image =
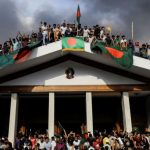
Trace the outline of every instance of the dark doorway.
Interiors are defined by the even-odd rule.
[[[26,133],[27,134],[36,132],[41,133],[46,133],[46,129],[48,129],[48,94],[35,94],[32,93],[28,94],[23,94],[19,95],[19,104],[18,121],[18,132],[23,125],[27,130]]]
[[[9,122],[10,108],[11,95],[9,94],[1,94],[0,97],[1,102],[0,115],[0,136],[6,136],[6,137],[8,136]]]
[[[84,123],[86,122],[86,118],[85,101],[85,94],[83,93],[75,93],[69,94],[71,93],[59,94],[60,93],[56,94],[55,113],[55,125],[59,121],[63,127],[67,132],[74,131],[80,133],[81,131],[80,127],[82,123]]]
[[[111,132],[114,127],[116,127],[116,124],[117,122],[122,129],[122,111],[121,102],[121,98],[120,94],[116,94],[116,96],[114,96],[108,93],[104,93],[106,94],[101,94],[97,96],[93,96],[93,118],[94,130],[98,130],[103,132],[105,130],[109,132]]]
[[[130,102],[131,114],[132,122],[133,130],[138,130],[142,132],[144,132],[146,127],[147,123],[146,104],[147,97],[145,96],[138,96],[138,94],[133,95],[135,96],[130,97]]]

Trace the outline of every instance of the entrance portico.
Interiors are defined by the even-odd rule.
[[[83,97],[82,102],[83,111],[80,115],[85,116],[80,120],[85,123],[87,127],[87,131],[93,133],[94,129],[94,122],[98,123],[97,124],[97,128],[100,124],[100,120],[103,119],[98,117],[94,114],[95,112],[94,108],[97,103],[95,99],[95,94],[104,94],[107,98],[111,93],[111,102],[109,102],[109,98],[105,99],[98,95],[98,102],[101,107],[105,107],[103,102],[104,100],[106,105],[110,105],[109,108],[114,107],[110,110],[116,109],[112,116],[116,116],[116,122],[118,118],[120,125],[125,131],[131,132],[134,125],[133,121],[134,119],[130,105],[132,103],[130,99],[131,95],[130,91],[131,92],[139,93],[141,92],[148,91],[146,96],[150,94],[149,91],[150,91],[149,76],[150,71],[148,67],[150,63],[146,60],[142,60],[137,58],[134,58],[135,62],[130,70],[122,68],[112,61],[98,55],[94,54],[90,51],[89,45],[86,45],[86,51],[82,53],[80,52],[63,52],[60,50],[56,50],[61,46],[56,44],[55,42],[55,46],[48,45],[34,50],[30,58],[26,62],[19,64],[15,64],[6,68],[0,69],[0,93],[7,93],[11,94],[10,116],[8,137],[13,144],[16,136],[17,119],[17,115],[22,116],[18,112],[18,103],[20,110],[23,106],[20,97],[24,95],[28,94],[29,98],[33,93],[36,95],[34,99],[35,105],[39,94],[44,93],[46,98],[41,99],[40,103],[42,107],[42,101],[46,100],[45,105],[43,105],[45,111],[46,121],[44,121],[48,130],[49,136],[54,136],[54,131],[55,123],[57,116],[57,105],[60,104],[57,95],[58,93],[62,93],[65,95],[72,95],[69,93],[74,93],[75,96],[78,93],[82,93]],[[66,75],[66,69],[71,67],[74,71],[74,75],[72,79],[68,79]],[[108,125],[113,122],[114,122],[113,117],[107,118],[111,114],[106,114],[107,121]],[[113,99],[115,102],[115,97],[113,95],[117,92],[117,101],[119,105],[113,107]],[[76,98],[70,96],[69,102],[74,99],[76,102]],[[121,112],[120,109],[117,113],[117,107],[121,107]],[[44,48],[49,48],[48,53]],[[31,121],[36,121],[36,113],[34,118],[35,119]],[[118,112],[121,114],[122,118],[117,114]],[[140,64],[146,64],[146,68],[142,65]],[[69,118],[65,119],[69,122]],[[78,101],[80,104],[80,97]],[[95,118],[98,118],[97,120],[95,122]],[[70,113],[66,113],[67,116]],[[64,95],[64,99],[66,98]],[[81,107],[78,109],[82,109]],[[99,113],[101,111],[97,111]]]

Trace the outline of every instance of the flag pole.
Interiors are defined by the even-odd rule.
[[[112,36],[112,26],[110,26],[110,36]]]
[[[132,20],[131,29],[131,35],[133,41],[134,38],[134,22]]]

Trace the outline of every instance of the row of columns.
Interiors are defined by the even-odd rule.
[[[9,129],[8,138],[11,143],[12,141],[13,147],[14,145],[16,135],[17,127],[18,109],[18,95],[17,93],[13,93],[12,95],[11,93],[11,103],[10,112]],[[129,93],[127,92],[123,92],[122,95],[122,104],[123,120],[124,130],[131,133],[132,129],[131,115],[130,108]],[[48,107],[49,105],[48,112],[48,129],[49,137],[52,137],[54,134],[54,123],[55,117],[54,119],[55,113],[55,93],[49,93],[49,102]],[[93,133],[93,117],[92,100],[92,92],[86,92],[86,117],[87,131]],[[150,124],[150,120],[149,118],[149,122]]]

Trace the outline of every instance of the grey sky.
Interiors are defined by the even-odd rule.
[[[81,14],[82,14],[81,21],[82,24],[91,25],[100,24],[98,25],[111,26],[112,30],[115,34],[126,34],[130,39],[131,35],[131,25],[132,19],[134,22],[135,36],[135,40],[138,40],[146,42],[150,42],[150,34],[149,30],[150,26],[150,21],[149,17],[150,13],[150,0],[0,0],[0,42],[4,42],[6,40],[10,37],[14,37],[19,30],[23,33],[35,31],[38,27],[40,21],[46,21],[50,23],[50,24],[63,22],[63,20],[70,22],[74,22],[75,18],[75,15],[78,3],[80,4]]]

